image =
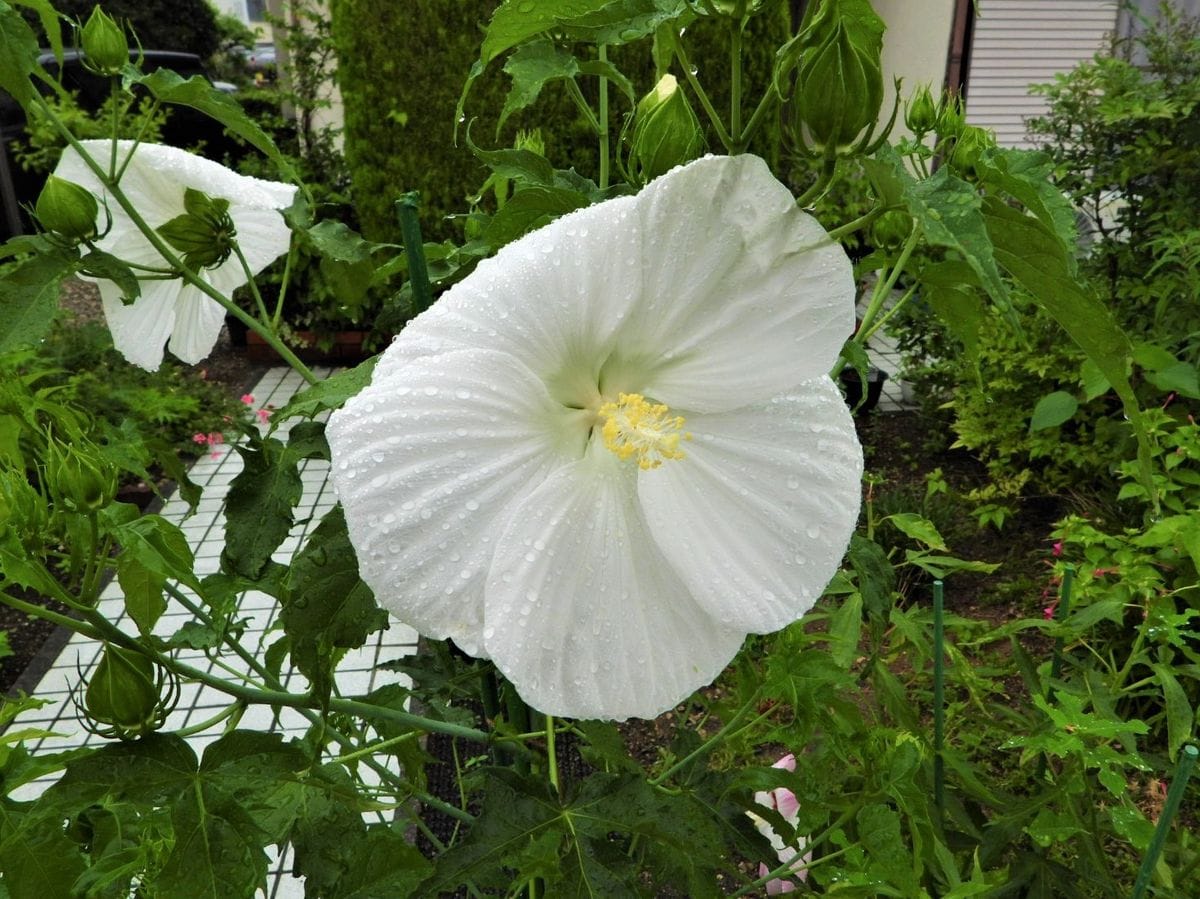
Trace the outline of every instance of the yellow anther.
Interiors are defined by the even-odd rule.
[[[680,416],[671,416],[666,405],[648,403],[642,395],[621,393],[618,402],[606,402],[598,409],[598,415],[604,422],[601,431],[605,446],[624,461],[635,456],[640,469],[649,470],[659,467],[664,459],[682,459],[686,455],[679,448],[680,440],[691,440],[691,435],[681,431],[686,420]]]

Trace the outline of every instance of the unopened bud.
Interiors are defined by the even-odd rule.
[[[975,126],[965,125],[957,137],[951,157],[951,163],[954,168],[963,173],[970,173],[984,150],[994,145],[995,141],[990,131]]]
[[[872,227],[872,238],[875,245],[882,248],[894,248],[903,243],[909,236],[912,230],[913,223],[911,217],[908,213],[896,210],[882,214]]]
[[[107,75],[118,74],[129,61],[128,41],[121,26],[104,12],[100,7],[96,6],[82,30],[81,43],[88,66],[95,71]]]
[[[667,73],[638,104],[633,132],[631,162],[644,181],[648,181],[699,156],[703,149],[704,141],[699,121],[675,77]]]
[[[43,227],[73,241],[77,241],[92,237],[97,233],[96,224],[98,213],[98,202],[90,191],[75,183],[50,175],[36,202],[35,215]]]
[[[90,458],[86,452],[74,447],[52,447],[47,460],[49,483],[52,495],[71,511],[81,513],[95,512],[112,501],[116,492],[116,474],[93,453]]]
[[[85,711],[93,724],[106,728],[103,732],[125,739],[135,738],[155,730],[161,725],[164,711],[154,663],[142,653],[107,644],[96,669],[87,686],[85,697]]]
[[[852,144],[859,135],[877,121],[883,98],[881,54],[884,25],[866,0],[821,0],[799,38],[802,54],[797,73],[795,104],[799,123],[806,128],[813,143],[829,154]]]
[[[922,85],[909,99],[905,109],[905,123],[911,133],[918,138],[933,130],[937,126],[938,114],[937,108],[928,86]]]
[[[940,140],[956,138],[966,125],[964,107],[960,96],[947,94],[943,97],[938,114],[936,129]]]

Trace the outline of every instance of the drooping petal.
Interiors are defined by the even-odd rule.
[[[187,364],[196,364],[210,354],[218,339],[225,319],[225,309],[192,284],[180,283],[178,298],[176,302],[176,316],[169,345],[170,352]]]
[[[98,286],[101,296],[102,306],[115,348],[131,363],[151,371],[157,370],[162,362],[165,344],[175,326],[176,316],[176,301],[183,283],[179,281],[141,281],[142,293],[132,305],[122,303],[122,291],[111,281],[98,281]]]
[[[557,470],[509,510],[507,526],[499,540],[486,586],[484,639],[488,654],[529,705],[547,714],[621,720],[631,717],[656,717],[714,679],[742,645],[743,632],[719,625],[702,611],[654,545],[636,499],[633,468],[621,465],[609,452],[593,445],[585,459]]]
[[[796,206],[794,198],[757,156],[702,158],[653,182],[637,196],[642,231],[647,239],[642,265],[642,299],[623,324],[618,339],[622,351],[636,357],[661,356],[663,363],[640,388],[641,392],[671,406],[699,411],[719,411],[765,401],[804,380],[827,374],[853,328],[854,284],[849,259],[816,221]]]
[[[838,390],[827,376],[800,385],[796,392],[757,406],[719,414],[697,415],[686,421],[694,439],[684,445],[686,457],[640,475],[638,489],[653,538],[704,609],[724,625],[760,634],[776,630],[797,619],[814,604],[837,569],[856,524],[860,502],[862,455],[851,417]]]
[[[326,431],[335,464],[332,476],[359,560],[361,573],[383,606],[426,635],[453,639],[466,653],[480,655],[484,581],[498,537],[511,516],[510,507],[520,494],[544,480],[550,470],[582,455],[587,427],[550,399],[540,381],[513,358],[493,351],[462,350],[416,360],[381,376],[332,416]]]

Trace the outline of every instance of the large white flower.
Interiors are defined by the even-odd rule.
[[[243,176],[217,163],[173,147],[139,143],[120,180],[120,186],[144,220],[155,230],[183,213],[186,188],[229,201],[228,214],[236,230],[236,238],[252,272],[257,273],[288,249],[289,231],[279,211],[293,202],[295,186]],[[180,280],[140,280],[141,296],[129,306],[122,303],[122,291],[111,281],[91,278],[99,285],[105,315],[115,346],[130,362],[150,370],[159,368],[167,340],[172,353],[186,363],[197,363],[210,353],[219,335],[226,311],[199,288]],[[165,261],[115,201],[107,197],[99,181],[74,148],[67,147],[55,172],[58,177],[82,185],[106,201],[113,220],[111,229],[96,246],[124,261],[140,265],[162,267]],[[200,276],[227,296],[248,280],[238,257],[232,254],[219,265],[200,271]],[[112,145],[108,140],[82,141],[82,146],[93,159],[107,165]],[[119,141],[118,158],[124,160],[134,146],[133,141]]]
[[[848,258],[755,156],[700,159],[653,182],[636,196],[613,199],[570,214],[502,249],[408,326],[381,358],[370,385],[329,421],[334,478],[363,574],[383,605],[426,635],[452,639],[468,654],[491,658],[528,703],[547,714],[613,719],[656,716],[716,678],[748,633],[778,630],[811,608],[839,564],[858,515],[862,458],[849,413],[828,373],[853,322],[853,285]]]

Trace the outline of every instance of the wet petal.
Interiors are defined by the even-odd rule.
[[[795,394],[778,397],[768,403],[725,413],[693,416],[686,423],[694,438],[685,445],[686,457],[640,475],[639,491],[653,538],[702,606],[719,621],[748,632],[765,633],[786,626],[812,607],[837,569],[856,523],[860,504],[862,454],[850,415],[834,383],[826,376],[801,385]]]
[[[225,318],[225,309],[196,287],[181,282],[176,303],[176,315],[169,346],[170,351],[178,358],[187,364],[196,364],[211,353],[219,337]]]
[[[744,633],[715,623],[698,606],[650,538],[636,498],[633,469],[620,463],[605,450],[593,448],[586,459],[556,471],[509,511],[508,524],[498,544],[487,584],[484,637],[487,652],[525,701],[546,714],[619,720],[660,715],[715,678],[739,649]]]
[[[374,379],[372,384],[333,415],[326,429],[334,463],[332,476],[359,560],[361,573],[383,606],[424,634],[453,640],[470,655],[480,653],[483,616],[483,586],[498,536],[511,517],[510,505],[551,471],[582,454],[587,429],[551,400],[539,380],[512,358],[493,351],[461,350],[417,360]]]
[[[176,317],[176,302],[182,285],[181,281],[141,281],[142,294],[131,306],[122,303],[122,293],[112,281],[98,281],[105,318],[112,336],[114,346],[129,362],[151,371],[158,369],[162,362],[165,344],[175,325]]]

